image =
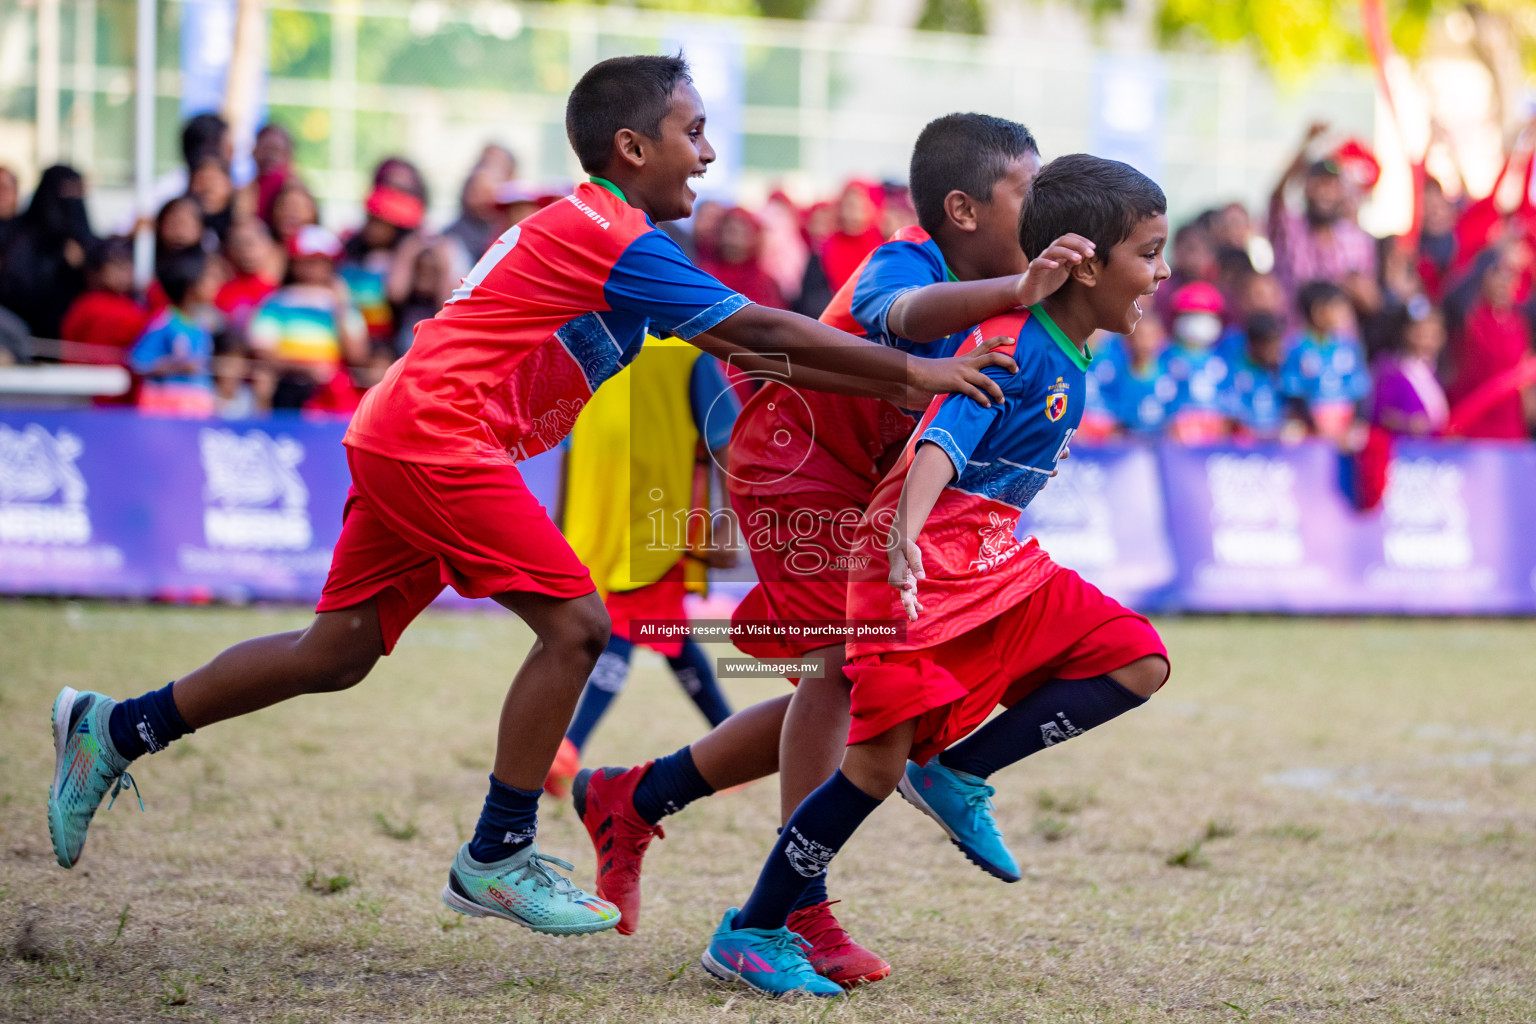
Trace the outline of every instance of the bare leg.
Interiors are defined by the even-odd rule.
[[[850,725],[850,685],[843,672],[845,653],[843,645],[833,645],[806,653],[805,658],[823,658],[825,666],[822,678],[802,678],[790,700],[779,738],[779,755],[781,798],[781,823],[786,822],[805,797],[831,776],[844,756]]]
[[[503,784],[523,790],[541,790],[583,688],[609,637],[610,621],[601,599],[595,592],[580,598],[567,599],[532,593],[506,593],[494,598],[529,624],[538,638],[514,679],[501,711],[493,775]]]
[[[915,735],[917,719],[913,718],[899,724],[866,742],[847,747],[841,766],[843,773],[856,787],[875,799],[883,800],[894,791],[903,774]]]
[[[172,693],[178,711],[189,727],[200,728],[218,721],[244,715],[302,694],[343,690],[362,680],[384,652],[375,600],[370,599],[347,609],[318,613],[308,629],[266,636],[237,644],[174,683]]]
[[[780,734],[792,698],[788,695],[753,705],[733,714],[690,747],[697,770],[714,789],[721,790],[766,777],[779,769]]]

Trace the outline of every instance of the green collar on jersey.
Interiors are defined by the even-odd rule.
[[[627,203],[627,198],[621,189],[612,182],[604,178],[594,175],[589,177],[589,181],[594,184],[609,191],[623,201]]]
[[[951,268],[945,262],[944,264],[945,276],[946,282],[958,282],[959,280]]]
[[[1039,318],[1051,336],[1062,350],[1080,370],[1086,371],[1092,360],[1092,353],[1087,348],[1086,343],[1081,350],[1070,340],[1044,309],[1042,304],[1038,303],[1027,308],[1032,315]]]

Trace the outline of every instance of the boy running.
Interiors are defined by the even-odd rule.
[[[1021,220],[1020,247],[1031,257],[1068,230],[1090,238],[1099,255],[1071,269],[1067,283],[1040,303],[984,323],[970,337],[1007,331],[1016,337],[1017,373],[995,372],[1008,401],[988,410],[936,398],[909,442],[901,462],[877,487],[858,534],[871,566],[853,573],[848,592],[849,618],[911,620],[905,641],[849,644],[853,723],[840,770],[808,797],[786,823],[748,902],[727,912],[701,960],[711,974],[775,995],[798,990],[833,996],[841,990],[816,972],[787,922],[795,905],[868,815],[897,787],[957,838],[983,819],[993,832],[985,778],[1002,767],[1137,707],[1162,685],[1168,670],[1166,651],[1150,623],[1051,561],[1035,542],[1014,539],[1020,512],[1052,475],[1082,416],[1088,339],[1096,329],[1127,334],[1168,272],[1162,253],[1167,227],[1164,195],[1154,183],[1125,164],[1077,154],[1054,161],[1035,177]],[[967,850],[984,867],[994,866],[984,845]],[[1010,710],[977,729],[999,703]]]
[[[915,142],[909,181],[921,226],[903,229],[872,253],[834,297],[822,321],[924,358],[951,356],[974,324],[1020,305],[1036,302],[1061,284],[1069,267],[1093,254],[1091,241],[1066,233],[1030,264],[1017,245],[1017,226],[1022,200],[1039,163],[1036,141],[1022,124],[982,114],[951,114],[929,123]],[[742,620],[843,622],[852,534],[880,477],[899,455],[916,419],[891,401],[805,392],[771,381],[747,401],[733,434],[728,484],[760,581],[734,614]],[[784,819],[835,770],[847,738],[849,702],[842,645],[810,640],[737,640],[737,646],[752,656],[823,660],[823,676],[801,678],[794,694],[743,710],[692,746],[633,769],[582,772],[575,788],[577,806],[598,850],[598,893],[621,908],[620,933],[631,934],[639,922],[641,857],[660,828],[656,822],[696,799],[781,770],[781,810]],[[795,930],[808,939],[818,971],[845,984],[876,980],[890,971],[885,961],[851,940],[831,914],[825,886],[819,879],[795,908]]]
[[[588,70],[569,97],[567,137],[593,180],[505,233],[470,271],[440,315],[419,325],[413,347],[364,398],[344,439],[353,481],[327,582],[309,628],[238,644],[172,684],[121,704],[99,693],[63,689],[53,705],[56,769],[47,809],[56,858],[66,868],[77,863],[100,799],[129,785],[128,764],[192,731],[302,694],[342,690],[361,681],[411,621],[449,584],[466,597],[491,597],[527,621],[537,638],[501,709],[491,786],[474,835],[456,856],[442,899],[461,914],[501,917],[545,933],[580,934],[616,926],[618,908],[580,890],[553,869],[571,865],[540,855],[535,842],[537,798],[578,695],[609,635],[609,620],[588,572],[521,480],[515,464],[560,442],[595,389],[635,356],[649,323],[724,355],[744,350],[791,351],[812,382],[838,382],[876,394],[959,389],[983,401],[1001,391],[979,368],[1013,361],[993,353],[942,362],[914,360],[793,314],[754,305],[693,266],[656,223],[689,215],[695,197],[688,180],[704,173],[715,154],[704,136],[704,110],[682,57],[635,56],[607,60]]]

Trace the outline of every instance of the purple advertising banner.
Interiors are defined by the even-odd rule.
[[[1020,534],[1033,534],[1054,558],[1133,607],[1152,610],[1445,614],[1536,614],[1536,444],[1402,442],[1395,451],[1384,500],[1372,512],[1356,512],[1341,489],[1340,455],[1327,445],[1224,447],[1078,446],[1021,520]],[[206,600],[315,600],[323,586],[349,485],[341,422],[283,418],[258,421],[193,421],[147,418],[129,411],[39,412],[0,409],[0,593]],[[533,494],[553,510],[562,460],[558,448],[519,466]]]
[[[0,592],[231,600],[315,600],[324,584],[350,481],[342,444],[345,422],[282,418],[248,422],[157,419],[112,409],[70,414],[4,410],[0,412]],[[558,460],[545,457],[523,464],[524,477],[540,500],[552,503],[558,487]]]
[[[1536,504],[1536,455],[1527,444],[1402,442],[1396,448],[1381,506],[1363,514],[1353,509],[1340,486],[1340,455],[1327,445],[1184,448],[1168,445],[1160,449],[1170,530],[1178,567],[1177,604],[1191,611],[1378,612],[1443,614],[1536,612],[1536,550],[1525,524]]]
[[[1074,570],[1120,602],[1145,611],[1170,607],[1177,569],[1169,539],[1156,451],[1144,445],[1108,445],[1092,447],[1073,445],[1070,458],[1058,464],[1058,473],[1026,508],[1017,533],[1021,538],[1032,534],[1058,564]]]

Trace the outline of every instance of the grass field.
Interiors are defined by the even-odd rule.
[[[566,941],[450,914],[437,899],[451,855],[472,827],[490,763],[495,709],[530,636],[510,615],[428,615],[363,686],[213,727],[136,766],[147,814],[128,797],[98,816],[82,863],[71,873],[53,863],[43,809],[53,759],[46,712],[61,684],[127,696],[161,683],[240,638],[302,624],[304,611],[165,609],[27,602],[0,604],[0,1021],[849,1021],[1533,1021],[1536,1017],[1536,633],[1531,622],[1172,620],[1160,623],[1175,661],[1174,681],[1143,710],[1000,774],[999,813],[1026,873],[1007,887],[974,870],[919,814],[891,799],[835,863],[831,883],[844,923],[896,965],[892,978],[835,1004],[769,1003],[712,982],[696,960],[722,909],[745,897],[777,823],[773,782],[701,802],[668,822],[668,838],[651,849],[641,933]],[[702,726],[658,660],[645,658],[588,750],[594,763],[628,763],[690,741]],[[547,800],[540,846],[577,863],[576,880],[590,885],[594,858],[571,808]],[[738,704],[781,693],[780,683],[731,682]]]

